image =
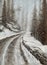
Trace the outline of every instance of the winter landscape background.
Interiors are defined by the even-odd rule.
[[[0,65],[47,65],[47,0],[0,0]]]

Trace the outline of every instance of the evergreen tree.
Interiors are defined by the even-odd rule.
[[[39,39],[44,45],[45,43],[45,39],[46,41],[45,37],[46,31],[45,30],[46,18],[46,0],[43,0],[41,13],[40,16],[40,20],[39,18],[40,22],[39,29],[38,28],[39,35]]]
[[[45,33],[46,42],[45,42],[47,45],[47,0],[46,1],[46,10],[45,14],[46,18],[45,16],[46,22],[45,29],[46,35]]]
[[[11,18],[10,17],[10,0],[7,0],[7,19]]]
[[[6,1],[4,0],[3,8],[2,13],[2,23],[6,28]]]
[[[41,26],[40,26],[42,19],[42,4],[41,0],[39,0],[39,10],[38,19],[39,23],[37,31],[38,31],[38,40],[41,41],[40,30]]]
[[[32,24],[32,33],[35,38],[37,38],[37,12],[36,3],[35,3],[33,11],[33,15]]]
[[[24,15],[24,20],[23,25],[24,31],[27,31],[28,23],[28,9]]]
[[[24,30],[24,9],[23,7],[22,14],[22,23],[21,21],[22,25],[22,30]]]
[[[12,19],[14,19],[14,4],[13,0],[12,1],[11,5],[12,3],[11,8],[11,14],[10,14]]]

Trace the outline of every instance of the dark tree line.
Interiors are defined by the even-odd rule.
[[[10,29],[8,25],[7,26],[8,21],[10,24],[10,15],[13,15],[13,13],[10,14],[10,11],[9,0],[8,1],[6,5],[6,0],[4,0],[2,11],[2,23],[4,26],[5,27],[9,29]],[[8,5],[7,6],[7,4],[8,4]],[[11,18],[12,20],[12,17]]]
[[[4,0],[2,12],[2,25],[10,30],[11,30],[9,26],[7,25],[8,21],[11,22],[6,18],[10,17],[6,14],[8,13],[9,15],[9,12],[7,12],[6,0]]]
[[[4,0],[3,4],[2,13],[2,25],[12,31],[14,30],[15,32],[16,26],[17,24],[17,28],[19,31],[20,27],[17,22],[14,18],[14,10],[15,12],[14,8],[13,4],[14,5],[13,1],[15,0],[10,0],[12,1],[9,0],[5,1],[7,0]],[[14,27],[15,25],[15,29]],[[11,25],[11,26],[10,27],[10,25]]]
[[[47,3],[46,0],[42,0],[43,2],[41,3],[41,5],[40,5],[41,6],[39,10],[39,15],[37,19],[37,11],[36,11],[37,9],[36,9],[36,6],[34,6],[33,19],[32,19],[32,32],[35,38],[42,42],[42,44],[47,44]],[[40,1],[41,2],[41,0]],[[42,5],[42,6],[41,5]],[[38,21],[39,20],[39,21]]]
[[[4,0],[3,8],[2,13],[2,23],[6,28],[6,21],[7,19],[6,16],[7,18],[6,13],[6,1]]]

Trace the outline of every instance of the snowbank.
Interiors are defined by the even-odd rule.
[[[2,32],[0,32],[0,40],[4,38],[12,36],[18,34],[18,33],[10,31],[9,29],[4,28]]]
[[[47,45],[42,45],[42,43],[34,38],[34,37],[30,35],[30,32],[28,32],[24,35],[23,39],[26,44],[31,47],[36,47],[40,48],[43,52],[47,54]]]

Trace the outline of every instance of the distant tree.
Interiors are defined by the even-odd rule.
[[[14,21],[14,0],[10,0],[12,1],[11,4],[10,12],[10,16]]]
[[[21,20],[22,26],[22,30],[24,30],[24,8],[22,11],[22,22]]]
[[[33,13],[32,24],[32,30],[31,31],[34,37],[37,38],[37,13],[36,2],[34,6]]]
[[[7,26],[6,21],[6,1],[4,0],[3,8],[2,13],[2,24],[6,27]]]
[[[10,18],[10,0],[7,0],[7,19]]]
[[[7,15],[6,6],[6,1],[4,0],[3,8],[2,13],[2,25],[12,31],[11,29],[8,25]]]
[[[27,11],[25,15],[25,31],[27,31],[27,27],[28,21],[28,8]]]
[[[38,34],[38,40],[41,41],[40,34],[40,30],[39,32],[40,28],[40,24],[42,19],[42,4],[41,0],[39,0],[39,8],[38,19],[39,24],[37,28]]]
[[[46,31],[46,26],[45,28],[46,20],[46,0],[43,0],[41,13],[39,17],[40,24],[39,25],[38,32],[39,36],[39,40],[43,43],[41,44],[47,44],[45,43],[46,39],[45,37]]]

